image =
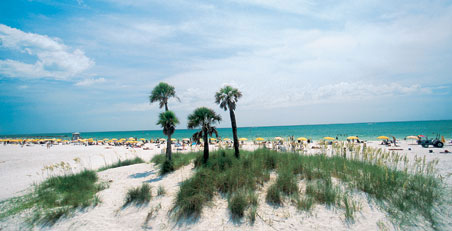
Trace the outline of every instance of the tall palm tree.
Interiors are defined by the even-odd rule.
[[[211,109],[205,107],[201,107],[196,109],[193,113],[188,116],[188,128],[193,129],[199,127],[201,128],[201,130],[193,134],[193,139],[197,142],[199,142],[200,138],[203,138],[204,144],[204,149],[203,162],[206,163],[209,157],[208,136],[212,136],[214,133],[218,138],[218,133],[216,129],[213,125],[221,120],[221,116],[217,114]]]
[[[172,86],[166,83],[162,82],[160,82],[152,91],[150,96],[149,97],[150,103],[159,102],[159,108],[163,108],[163,106],[165,107],[165,111],[168,111],[168,107],[167,103],[169,98],[173,97],[180,101],[180,100],[176,95],[175,89],[174,86]]]
[[[167,146],[166,155],[167,159],[171,161],[172,157],[171,142],[171,137],[175,130],[175,126],[179,123],[178,119],[174,113],[175,112],[170,111],[166,111],[159,114],[159,122],[158,120],[157,125],[161,125],[163,129],[163,133],[168,136],[167,142]]]
[[[240,156],[239,149],[239,145],[237,133],[237,127],[235,115],[234,111],[235,111],[238,100],[242,95],[242,93],[237,89],[230,86],[225,86],[218,91],[215,96],[216,102],[220,107],[221,108],[225,110],[229,110],[233,135],[233,139],[235,152],[235,155],[238,159]]]

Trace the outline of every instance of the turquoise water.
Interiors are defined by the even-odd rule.
[[[298,137],[302,136],[316,140],[326,136],[337,137],[341,140],[345,140],[347,136],[358,136],[362,139],[367,140],[376,140],[376,137],[383,135],[388,136],[394,136],[398,139],[402,139],[407,136],[412,135],[423,135],[434,138],[438,134],[442,135],[447,139],[452,138],[452,120],[443,120],[441,121],[420,121],[398,122],[359,123],[347,124],[304,125],[288,126],[254,127],[242,127],[238,128],[238,133],[239,137],[245,137],[249,139],[255,139],[256,137],[273,138],[277,136],[286,137],[291,136]],[[133,137],[150,139],[161,138],[165,137],[161,130],[145,130],[141,131],[122,131],[100,132],[81,132],[81,136],[84,138],[102,139],[107,138],[124,138]],[[196,130],[178,129],[173,136],[175,139],[187,138],[191,137]],[[71,133],[55,133],[51,134],[29,134],[9,136],[4,135],[0,135],[4,137],[46,136],[64,136],[71,137]],[[219,136],[232,138],[232,132],[230,128],[218,128]]]

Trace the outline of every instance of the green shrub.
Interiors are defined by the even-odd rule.
[[[152,196],[151,191],[151,187],[146,183],[145,183],[140,186],[135,188],[129,189],[126,195],[124,206],[126,206],[130,204],[141,205],[149,202]]]

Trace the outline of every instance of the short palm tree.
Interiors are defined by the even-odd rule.
[[[149,97],[150,103],[159,102],[159,108],[161,108],[165,107],[165,111],[168,111],[168,102],[169,98],[173,97],[180,101],[180,100],[176,95],[175,89],[174,86],[172,86],[166,83],[162,82],[160,82],[152,91],[150,96]]]
[[[229,110],[233,135],[233,139],[235,152],[235,155],[238,159],[240,156],[239,149],[239,145],[237,131],[237,126],[236,122],[235,113],[234,113],[238,100],[242,95],[242,93],[237,89],[230,86],[225,86],[218,91],[215,96],[216,102],[220,107],[221,108],[225,110]]]
[[[193,138],[196,142],[199,142],[200,138],[203,138],[204,144],[204,149],[203,162],[206,163],[209,157],[208,136],[212,136],[214,133],[218,138],[218,133],[216,129],[213,125],[221,120],[221,116],[217,114],[211,109],[205,107],[201,107],[196,109],[193,113],[188,116],[188,128],[193,129],[199,127],[202,129],[198,132],[194,133]]]
[[[174,112],[170,111],[166,111],[159,114],[159,122],[158,120],[157,125],[161,125],[163,129],[163,133],[168,136],[166,154],[167,160],[171,161],[172,157],[171,142],[171,137],[172,135],[175,131],[175,127],[179,122]]]

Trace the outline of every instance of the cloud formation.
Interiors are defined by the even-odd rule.
[[[68,47],[59,39],[33,33],[27,33],[17,29],[1,24],[0,25],[0,45],[4,48],[32,56],[37,58],[36,62],[32,63],[27,63],[20,61],[8,59],[4,59],[0,60],[0,73],[9,77],[30,78],[41,78],[45,77],[57,79],[67,79],[75,76],[85,71],[94,65],[94,61],[89,58],[79,49],[72,49]]]
[[[75,86],[90,86],[96,84],[98,84],[106,82],[105,78],[96,78],[98,79],[88,78],[90,79],[85,79],[80,81],[76,83],[75,82]]]

